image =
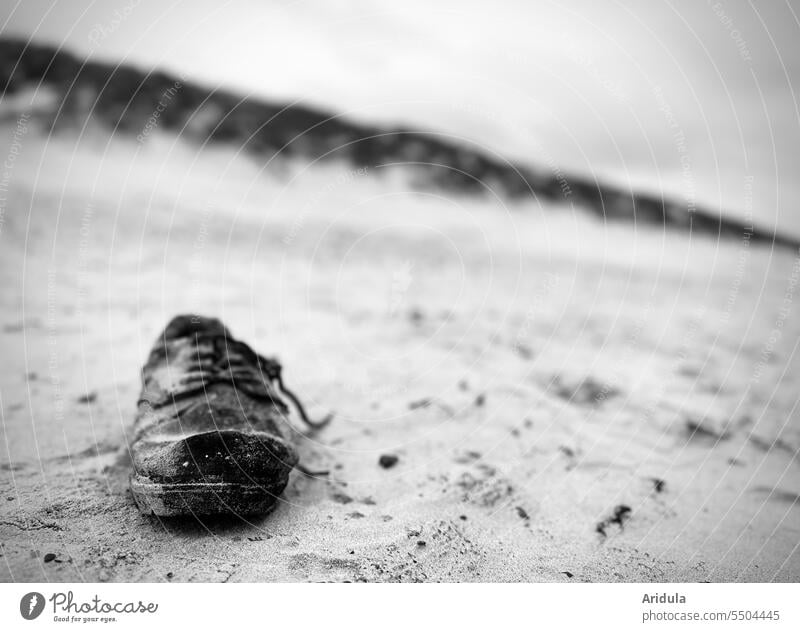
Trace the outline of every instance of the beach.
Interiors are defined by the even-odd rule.
[[[310,581],[783,582],[800,580],[798,359],[797,252],[740,241],[601,221],[567,205],[419,191],[399,170],[380,174],[331,163],[322,167],[290,161],[265,167],[229,147],[196,148],[157,131],[145,144],[92,129],[51,134],[32,122],[20,142],[7,180],[0,245],[3,365],[0,369],[0,581],[117,581]],[[195,521],[140,516],[128,489],[128,445],[146,354],[170,317],[183,312],[220,317],[238,338],[283,363],[285,380],[317,416],[333,411],[334,422],[311,437],[294,421],[301,464],[328,475],[295,474],[271,515]],[[5,121],[0,156],[11,155],[16,121]]]

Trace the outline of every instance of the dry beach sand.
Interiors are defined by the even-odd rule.
[[[796,252],[781,248],[605,223],[557,205],[419,192],[403,178],[331,164],[312,168],[292,162],[265,170],[233,149],[188,147],[167,134],[155,134],[143,145],[93,130],[50,137],[32,120],[16,152],[5,195],[0,242],[2,368],[0,372],[0,580],[19,581],[796,581],[800,578],[799,384]],[[217,316],[258,351],[282,359],[286,380],[317,415],[334,410],[335,422],[315,437],[297,437],[303,464],[312,469],[330,469],[330,478],[295,475],[272,515],[248,520],[163,521],[139,515],[127,488],[126,444],[140,386],[138,371],[154,338],[171,316],[185,311]],[[10,155],[16,121],[5,122],[0,156]],[[389,469],[378,464],[381,454],[398,457]]]

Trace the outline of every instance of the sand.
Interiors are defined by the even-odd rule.
[[[225,148],[200,152],[155,134],[144,147],[89,132],[78,146],[70,132],[50,138],[31,125],[9,175],[0,236],[2,366],[0,370],[0,578],[4,581],[797,581],[800,577],[798,361],[797,260],[793,252],[708,239],[598,222],[566,208],[419,193],[399,174],[381,175],[290,163],[265,170]],[[155,337],[172,315],[190,311],[217,316],[262,354],[279,356],[286,380],[317,415],[335,411],[335,422],[315,437],[295,436],[304,465],[330,471],[328,478],[295,474],[273,514],[255,519],[164,521],[138,514],[128,489],[127,443],[140,385],[138,372]],[[9,154],[14,123],[4,128],[2,156]],[[388,469],[380,464],[382,454],[398,457]]]

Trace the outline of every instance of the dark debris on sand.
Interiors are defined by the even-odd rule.
[[[686,424],[686,430],[690,440],[707,441],[719,442],[729,439],[731,435],[726,431],[718,431],[706,420],[687,419]]]
[[[612,525],[617,524],[622,531],[625,521],[631,517],[632,510],[629,506],[622,504],[615,506],[612,515],[596,524],[596,531],[603,536],[607,536],[607,528]]]

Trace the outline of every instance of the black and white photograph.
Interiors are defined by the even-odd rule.
[[[52,622],[69,584],[69,612],[83,584],[312,584],[322,583],[649,584],[662,609],[683,602],[669,584],[791,584],[800,581],[800,102],[800,5],[793,1],[704,0],[388,1],[378,0],[83,1],[5,0],[0,18],[0,582],[53,587],[12,591],[9,620],[21,626],[40,609]],[[765,598],[751,618],[779,629],[773,606]]]

